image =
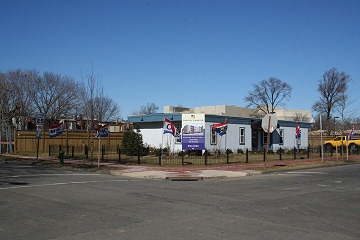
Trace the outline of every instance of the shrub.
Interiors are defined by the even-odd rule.
[[[244,152],[244,150],[243,149],[239,149],[238,147],[237,152],[239,154],[243,154]]]
[[[228,154],[232,154],[234,152],[230,149],[227,149],[226,152]]]

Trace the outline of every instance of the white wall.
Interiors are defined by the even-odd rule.
[[[170,146],[171,151],[172,151],[176,152],[181,151],[182,148],[181,143],[175,143],[174,138],[171,134],[163,134],[163,128],[159,128],[155,129],[141,129],[141,133],[143,137],[143,143],[153,147],[160,148],[162,144],[163,149],[164,148],[168,146]]]
[[[295,128],[293,127],[279,127],[281,128],[274,130],[277,131],[279,134],[280,129],[283,129],[284,131],[284,141],[283,145],[282,145],[275,143],[274,138],[273,141],[272,150],[275,151],[277,151],[280,147],[283,149],[292,149],[297,146],[295,135]],[[308,147],[308,129],[302,128],[301,131],[301,143],[300,148],[303,149]]]
[[[212,145],[210,144],[211,132],[211,125],[214,123],[205,123],[205,147],[210,151],[214,151],[218,149],[218,150],[225,151],[225,149],[230,149],[234,152],[236,153],[237,149],[241,149],[245,151],[247,149],[251,149],[251,126],[249,125],[233,124],[228,124],[228,128],[226,134],[222,136],[217,135],[217,143],[216,145]],[[240,145],[239,143],[240,131],[239,127],[244,127],[245,129],[245,145]]]
[[[210,130],[213,123],[207,122],[205,124],[205,148],[210,151],[214,151],[218,149],[224,152],[226,148],[231,150],[235,153],[239,149],[243,149],[244,151],[247,149],[252,149],[252,134],[250,125],[232,124],[228,124],[227,134],[222,136],[222,137],[217,134],[217,145],[210,145]],[[182,146],[181,143],[175,143],[174,138],[171,134],[162,134],[164,129],[160,128],[155,129],[141,129],[141,133],[143,136],[143,142],[148,145],[153,147],[160,148],[163,143],[163,147],[170,146],[171,151],[177,152],[182,150]],[[280,145],[273,141],[272,148],[273,151],[277,151],[280,147],[283,149],[290,149],[294,148],[295,144],[295,127],[279,127],[284,130],[284,144]],[[307,148],[308,144],[308,129],[302,127],[301,132],[301,144],[300,148]],[[239,135],[240,137],[239,128],[244,126],[245,130],[245,145],[240,145],[239,142]],[[274,130],[279,132],[279,129]],[[225,144],[225,139],[226,141],[226,147]]]

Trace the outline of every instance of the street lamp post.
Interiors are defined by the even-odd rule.
[[[335,118],[334,116],[334,134],[336,138],[336,118],[340,118],[336,116]]]

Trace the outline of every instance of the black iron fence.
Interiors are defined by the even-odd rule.
[[[341,149],[326,151],[320,147],[309,147],[305,149],[279,149],[275,152],[270,150],[266,155],[266,151],[253,151],[247,150],[234,153],[230,150],[224,151],[222,154],[220,151],[214,152],[207,151],[203,152],[186,151],[170,154],[166,152],[158,151],[152,154],[145,155],[140,152],[135,156],[129,156],[122,154],[120,146],[109,146],[101,145],[100,147],[96,146],[72,146],[50,145],[49,148],[49,156],[58,157],[60,149],[63,151],[66,159],[82,160],[91,162],[95,161],[125,164],[176,166],[181,165],[215,165],[239,163],[257,163],[267,161],[279,161],[314,158],[320,158],[323,152],[324,156],[336,156],[343,157],[347,155],[359,155],[359,147],[351,149],[346,152],[345,148]]]

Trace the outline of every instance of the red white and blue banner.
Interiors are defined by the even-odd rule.
[[[349,135],[348,134],[347,140],[353,139],[351,138],[354,137],[354,133],[355,135],[354,131],[355,131],[354,125],[353,125]]]
[[[63,133],[63,122],[60,122],[60,123],[52,125],[49,127],[50,133],[50,138],[56,137],[57,136]]]
[[[295,134],[296,132],[295,137],[297,138],[301,138],[301,130],[298,123],[296,121],[296,128],[295,132],[296,130]]]
[[[174,124],[169,120],[166,118],[164,118],[163,131],[164,135],[165,134],[169,133],[172,134],[174,137],[176,133],[176,128]]]
[[[109,123],[105,123],[107,124],[100,126],[99,130],[97,131],[97,135],[95,137],[96,139],[100,139],[102,137],[108,137],[109,135]]]
[[[216,132],[221,136],[225,134],[226,134],[227,130],[228,121],[227,119],[222,123],[217,123],[213,124],[213,127],[215,131]]]

